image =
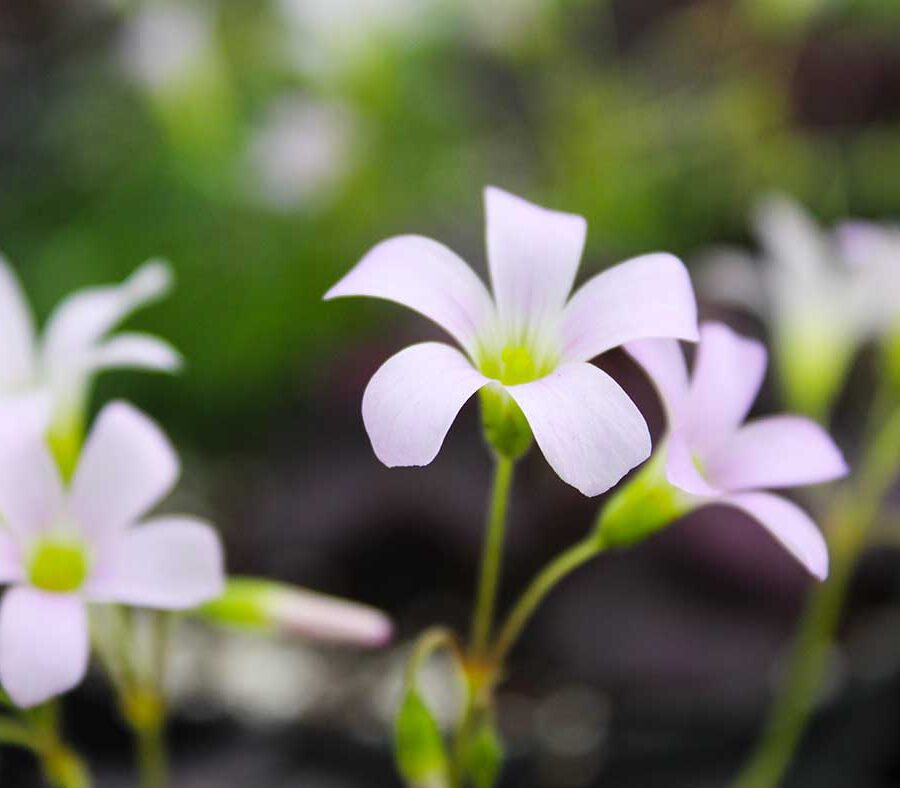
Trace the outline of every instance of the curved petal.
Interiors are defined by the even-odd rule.
[[[125,531],[100,556],[96,570],[85,589],[85,593],[91,601],[114,602],[143,607],[178,610],[195,607],[220,595],[224,589],[224,558],[219,536],[209,524],[193,518],[168,516],[154,519]]]
[[[704,323],[700,330],[700,337],[685,417],[686,438],[695,451],[705,460],[708,453],[723,443],[747,415],[763,382],[767,360],[766,350],[760,342],[741,336],[721,323]]]
[[[73,512],[86,532],[99,537],[130,524],[156,504],[173,488],[180,471],[179,459],[167,438],[153,421],[135,408],[123,402],[112,402],[101,411],[87,440],[72,482],[70,501]]]
[[[325,294],[324,299],[352,296],[365,296],[386,299],[401,304],[422,314],[441,326],[471,354],[475,354],[478,330],[492,317],[494,309],[489,293],[475,272],[459,257],[444,245],[423,236],[407,235],[389,239],[378,244],[344,277]]]
[[[41,435],[32,434],[0,447],[0,516],[10,529],[21,538],[26,538],[55,525],[58,519],[65,511],[64,489],[58,468]]]
[[[427,465],[435,458],[449,429],[463,405],[490,380],[476,370],[464,355],[450,346],[433,342],[413,345],[394,355],[378,369],[367,386],[362,403],[363,420],[376,455],[387,467]]]
[[[659,395],[667,416],[670,430],[674,430],[681,420],[688,391],[688,373],[684,354],[677,340],[665,339],[648,339],[629,343],[624,348],[644,370],[654,385]]]
[[[61,303],[50,317],[44,336],[43,361],[47,374],[53,377],[64,374],[73,367],[80,369],[84,362],[84,355],[112,329],[135,310],[165,295],[171,286],[172,274],[168,264],[160,261],[152,261],[143,265],[121,284],[91,288],[76,292]]]
[[[70,690],[81,681],[87,669],[89,653],[88,623],[85,606],[78,596],[46,593],[29,587],[20,586],[8,590],[0,605],[0,681],[10,698],[20,707],[33,707]]]
[[[814,421],[800,416],[780,415],[756,420],[741,427],[707,460],[706,469],[709,476],[720,488],[732,491],[789,487],[820,483],[844,477],[849,471],[841,452],[827,432]]]
[[[30,437],[39,438],[45,435],[50,425],[53,405],[52,396],[48,390],[39,389],[26,394],[0,398],[0,447],[13,445],[17,440]]]
[[[25,575],[24,563],[19,542],[11,531],[0,524],[0,584],[6,584],[19,582],[23,580]]]
[[[7,261],[0,254],[0,338],[0,387],[6,390],[15,389],[28,384],[33,380],[35,372],[35,341],[33,320],[29,306],[14,271]]]
[[[811,518],[797,505],[777,495],[756,492],[733,495],[721,499],[721,503],[737,508],[745,512],[758,522],[812,574],[822,581],[827,577],[829,560],[825,539]]]
[[[509,331],[517,332],[541,322],[561,311],[572,288],[583,250],[587,231],[587,221],[581,216],[545,209],[495,187],[487,187],[484,194],[486,215],[487,251],[491,280],[499,315]]]
[[[593,277],[576,292],[565,309],[563,320],[563,357],[572,361],[585,361],[624,343],[647,338],[672,338],[696,341],[698,337],[696,300],[686,268],[678,258],[666,253],[655,253],[641,256],[621,263]]]
[[[119,368],[145,369],[163,372],[174,372],[181,369],[183,358],[168,342],[154,336],[132,332],[119,334],[89,352],[85,360],[85,371],[94,371],[102,369]]]
[[[666,445],[666,477],[671,484],[690,494],[702,497],[718,496],[722,492],[709,484],[696,464],[689,446],[680,432],[676,431],[668,439]]]
[[[561,478],[588,496],[598,495],[613,486],[631,469],[649,457],[651,450],[651,441],[647,425],[638,409],[617,383],[606,373],[588,363],[563,364],[545,378],[506,389],[522,410],[547,461]]]

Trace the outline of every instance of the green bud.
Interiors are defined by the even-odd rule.
[[[480,390],[480,397],[483,427],[485,438],[489,445],[502,456],[515,461],[527,452],[531,445],[533,437],[529,424],[519,406],[504,389],[496,385],[488,385]]]
[[[484,720],[477,728],[465,747],[464,756],[464,769],[474,788],[494,788],[501,771],[504,755],[502,742],[495,728],[488,720]]]
[[[205,604],[196,611],[198,616],[213,624],[251,631],[275,631],[275,626],[271,612],[273,594],[279,585],[262,579],[242,578],[228,578],[224,593],[219,597]]]
[[[449,785],[448,772],[448,761],[444,744],[438,724],[420,694],[414,687],[410,687],[407,691],[396,718],[395,729],[395,757],[398,768],[403,777],[415,788],[444,788]]]
[[[665,452],[658,451],[641,471],[612,498],[604,507],[595,526],[597,536],[607,547],[628,547],[647,538],[681,517],[693,508],[692,500],[682,491],[669,483],[665,475]]]

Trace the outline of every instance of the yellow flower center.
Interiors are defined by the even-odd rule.
[[[29,581],[34,587],[47,591],[61,593],[74,591],[81,587],[87,578],[89,567],[89,557],[85,546],[76,539],[56,536],[44,538],[37,544],[32,553],[28,568]]]
[[[529,382],[544,376],[552,370],[552,365],[546,361],[540,362],[529,347],[519,344],[505,346],[499,354],[487,355],[482,358],[480,366],[481,372],[486,376],[494,379],[505,385],[511,386]]]

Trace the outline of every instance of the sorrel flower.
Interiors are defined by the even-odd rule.
[[[696,307],[689,278],[681,261],[666,253],[649,254],[627,261],[592,278],[568,300],[584,245],[587,221],[579,216],[544,209],[494,187],[485,190],[488,260],[494,298],[472,270],[456,254],[438,242],[419,236],[399,236],[378,244],[324,297],[367,296],[397,301],[435,321],[457,341],[464,353],[438,341],[413,345],[389,359],[373,376],[363,398],[363,418],[377,457],[388,466],[426,465],[435,458],[455,417],[472,394],[481,390],[485,422],[498,433],[511,423],[518,431],[530,429],[548,462],[562,479],[589,496],[604,492],[651,453],[648,426],[634,404],[611,377],[588,362],[596,356],[623,343],[647,337],[672,337],[696,341]]]
[[[824,417],[845,376],[856,350],[862,343],[896,327],[900,321],[900,300],[895,296],[900,286],[900,260],[895,232],[893,246],[889,231],[873,232],[874,227],[856,223],[840,226],[832,234],[820,228],[798,203],[780,196],[763,200],[755,214],[755,230],[765,253],[762,266],[738,250],[722,250],[712,256],[703,278],[709,294],[753,308],[770,319],[779,373],[789,404],[817,417]]]
[[[161,516],[135,524],[171,490],[179,474],[179,460],[165,436],[150,419],[126,403],[112,403],[102,410],[88,439],[69,490],[65,488],[49,450],[42,440],[28,437],[0,449],[0,582],[11,585],[0,602],[0,682],[13,701],[24,708],[36,705],[77,685],[86,671],[90,651],[86,603],[116,603],[158,609],[188,609],[210,600],[222,592],[224,582],[222,549],[215,531],[203,521],[183,516]]]
[[[180,366],[180,356],[169,344],[158,338],[139,333],[122,333],[108,339],[109,332],[132,312],[165,294],[170,287],[171,274],[167,264],[149,261],[119,285],[88,288],[67,297],[51,315],[41,337],[37,338],[29,305],[10,266],[0,256],[0,408],[33,395],[41,395],[32,404],[40,410],[49,406],[53,440],[78,442],[92,376],[103,369],[128,367],[172,372]]]
[[[743,423],[764,380],[767,358],[763,344],[741,336],[720,323],[702,324],[696,360],[690,380],[683,352],[675,340],[647,340],[628,344],[625,349],[644,367],[661,395],[669,423],[665,446],[665,475],[670,483],[688,495],[681,500],[682,513],[705,504],[718,503],[741,509],[757,521],[817,578],[827,576],[828,556],[824,538],[804,510],[784,498],[761,490],[815,484],[840,478],[848,472],[844,459],[829,435],[812,420],[796,415],[773,415]]]

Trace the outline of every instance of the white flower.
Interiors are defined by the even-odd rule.
[[[137,368],[161,371],[174,371],[180,367],[181,357],[169,344],[158,338],[140,333],[122,333],[109,337],[110,331],[132,312],[167,293],[171,283],[171,273],[167,264],[157,261],[146,263],[120,285],[87,288],[68,296],[52,313],[41,336],[37,336],[29,307],[11,266],[0,256],[0,411],[9,407],[26,408],[32,412],[34,423],[50,421],[51,435],[63,439],[69,431],[80,431],[91,380],[98,371],[113,368]]]

